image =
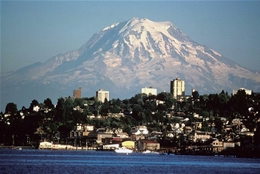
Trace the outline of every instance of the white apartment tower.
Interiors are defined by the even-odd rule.
[[[178,78],[174,79],[174,80],[170,82],[170,91],[172,95],[173,98],[175,99],[179,99],[180,97],[185,95],[185,82],[179,78]]]
[[[147,94],[147,96],[153,95],[157,95],[157,89],[150,87],[146,87],[141,89],[141,93]]]
[[[109,91],[105,91],[102,89],[98,89],[100,90],[96,91],[96,95],[97,99],[103,103],[105,102],[105,100],[106,98],[108,102],[109,100]]]

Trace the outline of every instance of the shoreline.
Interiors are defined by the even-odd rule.
[[[171,154],[178,155],[182,155],[189,156],[187,155],[198,156],[221,156],[225,157],[244,158],[248,158],[259,159],[260,157],[260,148],[251,148],[253,149],[247,148],[241,148],[239,149],[229,149],[225,151],[217,153],[191,153],[182,151],[182,152],[171,152],[165,153],[165,155],[169,155]],[[26,150],[24,149],[31,150],[82,150],[87,151],[85,150],[105,151],[109,151],[107,150],[102,150],[94,148],[86,147],[76,147],[69,145],[64,145],[60,146],[57,144],[55,144],[55,145],[49,148],[36,148],[33,146],[0,146],[0,151],[1,149],[20,150]]]

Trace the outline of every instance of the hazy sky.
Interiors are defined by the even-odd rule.
[[[130,1],[125,2],[119,1],[59,1],[22,1],[5,2],[1,1],[1,71],[12,71],[36,62],[43,62],[55,55],[78,49],[82,45],[87,42],[92,35],[111,24],[128,20],[134,17],[147,18],[153,21],[171,21],[192,39],[198,43],[210,47],[226,57],[245,67],[256,70],[260,70],[260,1],[229,1],[216,2],[202,1],[198,2],[192,1]]]

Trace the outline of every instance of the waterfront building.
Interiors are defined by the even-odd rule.
[[[236,142],[230,141],[224,141],[223,144],[223,149],[231,148],[240,147],[241,146],[241,142],[240,141]]]
[[[223,141],[218,140],[220,139],[215,139],[211,144],[213,152],[217,153],[222,151],[224,149],[223,142]]]
[[[173,98],[178,100],[179,99],[183,96],[185,95],[185,82],[179,78],[178,78],[174,79],[174,80],[170,82],[170,91],[172,95]]]
[[[134,149],[135,147],[135,142],[133,141],[128,141],[130,140],[122,142],[122,146],[129,149]]]
[[[77,90],[73,90],[73,97],[76,98],[81,98],[81,88],[80,86]]]
[[[141,89],[141,93],[143,93],[147,95],[147,96],[156,95],[157,95],[157,89],[150,87],[146,87]]]
[[[136,147],[138,150],[139,151],[143,151],[147,150],[152,151],[150,152],[156,151],[160,149],[160,143],[155,140],[139,139],[136,142]]]
[[[96,96],[99,102],[100,100],[103,104],[105,101],[106,98],[108,102],[109,100],[109,91],[105,91],[102,89],[98,89],[100,90],[96,91]]]

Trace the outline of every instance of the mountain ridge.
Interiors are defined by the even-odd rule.
[[[38,63],[24,68],[21,74],[21,69],[15,72],[2,76],[4,89],[1,94],[8,98],[6,94],[14,88],[19,88],[18,92],[24,93],[28,87],[25,83],[36,85],[35,89],[40,89],[41,84],[46,90],[50,87],[53,91],[47,91],[43,94],[38,94],[37,91],[32,94],[36,98],[40,98],[52,96],[58,97],[72,95],[72,91],[81,85],[84,96],[91,96],[95,95],[95,91],[101,88],[109,90],[112,98],[116,98],[129,97],[139,93],[142,87],[152,86],[158,89],[158,91],[170,91],[170,81],[178,77],[186,81],[186,93],[190,93],[191,89],[194,88],[200,93],[217,93],[222,90],[229,91],[242,87],[251,89],[255,91],[260,91],[260,79],[259,72],[250,70],[241,66],[218,53],[212,49],[197,43],[191,39],[183,32],[170,22],[154,22],[145,18],[133,18],[129,20],[109,25],[93,35],[89,40],[78,49],[54,56],[43,63]],[[25,85],[24,90],[20,87]],[[33,100],[33,98],[27,100]]]

